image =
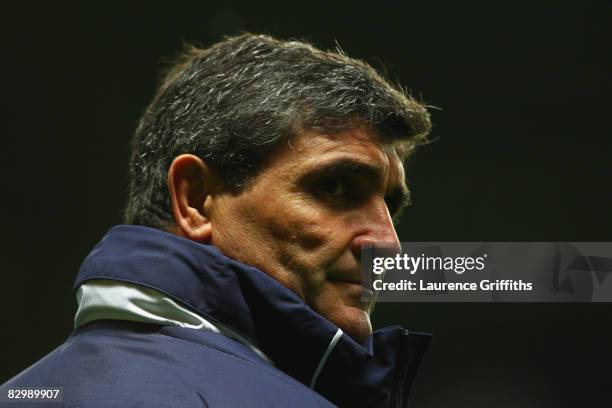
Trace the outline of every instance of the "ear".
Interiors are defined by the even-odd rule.
[[[184,154],[175,158],[169,169],[167,181],[177,233],[179,235],[198,242],[210,243],[212,236],[212,227],[209,210],[212,198],[211,193],[216,185],[216,180],[212,172],[204,162],[196,156],[189,154]]]

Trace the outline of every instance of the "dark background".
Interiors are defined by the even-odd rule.
[[[334,48],[336,40],[348,54],[385,67],[391,79],[398,80],[430,104],[442,108],[433,112],[433,144],[423,148],[407,167],[414,203],[401,222],[400,238],[405,241],[612,241],[612,180],[610,123],[612,3],[608,1],[550,1],[510,2],[429,0],[408,2],[328,3],[302,2],[283,7],[251,3],[225,2],[223,6],[192,3],[51,7],[27,3],[18,10],[4,9],[1,23],[2,63],[1,111],[2,223],[0,384],[60,344],[71,330],[75,302],[70,288],[81,261],[111,225],[119,223],[126,194],[129,139],[139,117],[152,96],[165,58],[174,56],[186,41],[207,45],[241,29],[309,40],[322,48]],[[609,405],[612,358],[610,318],[612,304],[408,304],[380,304],[373,317],[376,325],[399,323],[411,329],[434,332],[434,339],[416,382],[413,395],[417,407],[561,407]]]

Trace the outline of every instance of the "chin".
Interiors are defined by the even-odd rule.
[[[357,284],[343,281],[328,280],[322,289],[315,298],[308,302],[315,311],[333,323],[354,340],[360,344],[364,344],[372,332],[372,327],[369,313],[373,305],[370,303],[365,303],[361,301],[362,286]]]
[[[369,313],[360,308],[354,307],[346,307],[347,310],[343,310],[342,315],[337,319],[329,319],[354,340],[360,344],[364,344],[368,338],[372,333],[372,327]]]

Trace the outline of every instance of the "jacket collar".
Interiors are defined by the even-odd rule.
[[[146,286],[164,293],[210,319],[234,330],[251,341],[272,359],[276,367],[308,386],[318,370],[315,390],[339,406],[367,407],[406,406],[407,393],[429,340],[428,335],[410,333],[399,327],[386,328],[375,332],[363,347],[345,335],[339,336],[337,327],[315,312],[296,295],[260,270],[224,256],[216,247],[199,243],[148,227],[122,225],[112,228],[85,260],[75,281],[75,289],[89,279],[114,279]],[[319,364],[323,359],[326,365],[319,369]],[[333,342],[334,350],[326,353]]]

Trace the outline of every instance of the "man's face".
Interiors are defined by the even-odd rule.
[[[399,243],[391,218],[393,212],[401,205],[407,194],[403,166],[392,146],[383,144],[376,140],[369,131],[362,127],[334,135],[324,135],[312,132],[299,135],[272,155],[265,168],[245,190],[236,195],[225,193],[214,197],[209,211],[212,225],[212,243],[228,256],[259,268],[299,295],[314,310],[335,324],[358,341],[363,342],[372,331],[369,316],[373,304],[361,302],[360,248],[367,243]]]

